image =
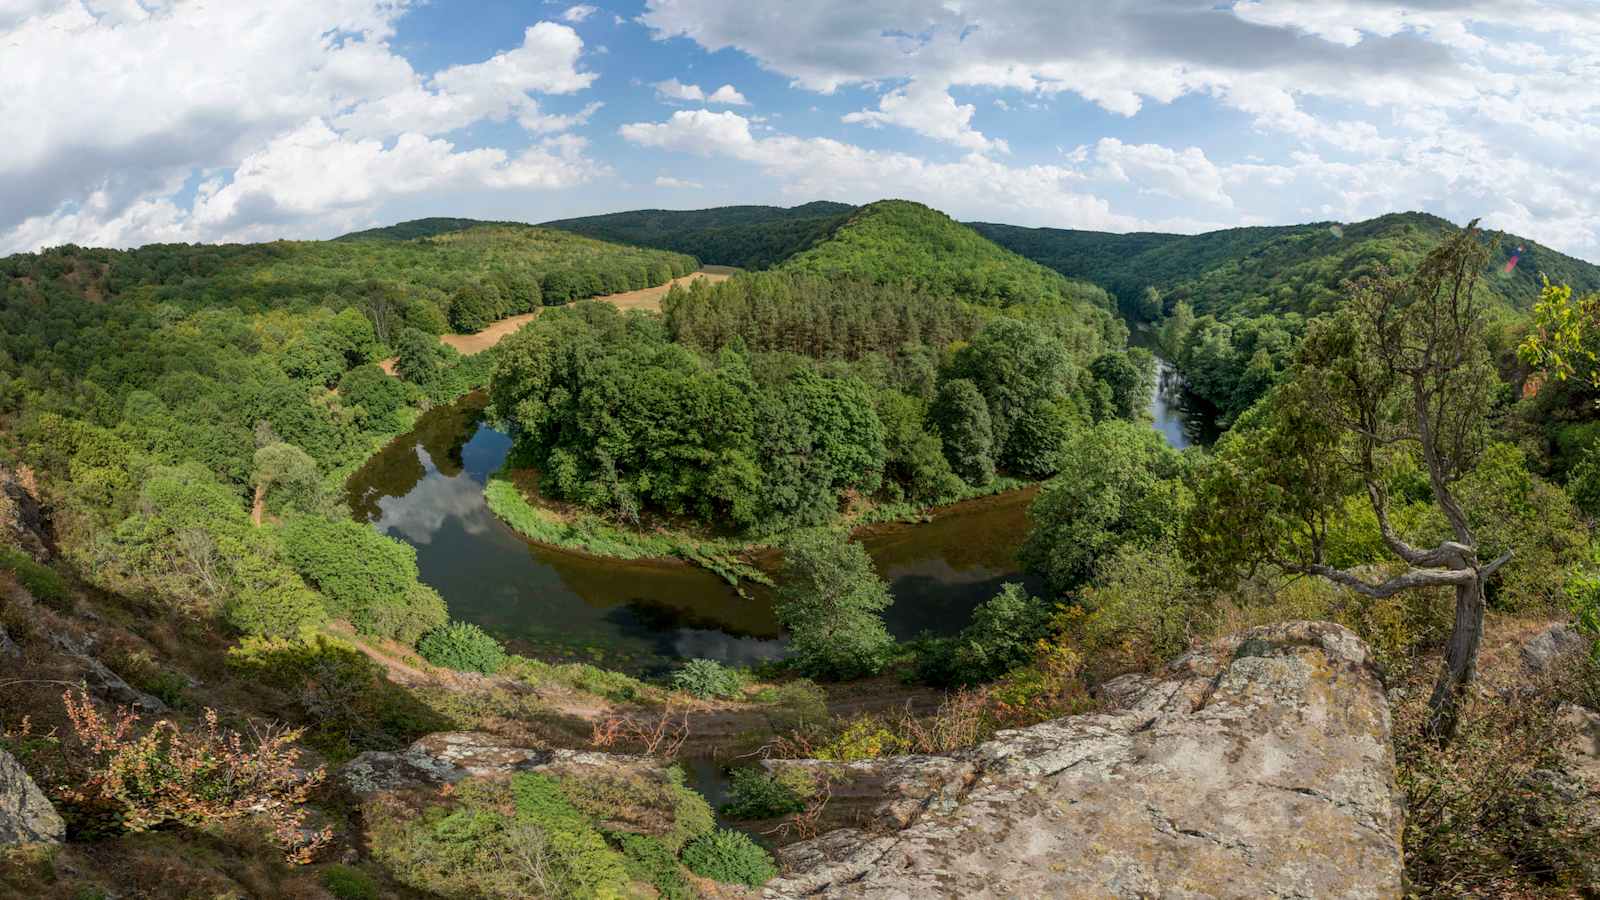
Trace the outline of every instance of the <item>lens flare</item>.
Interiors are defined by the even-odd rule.
[[[1344,235],[1344,231],[1341,225],[1335,224],[1329,227],[1329,232],[1336,238],[1342,239]]]
[[[1524,247],[1518,246],[1515,252],[1506,263],[1504,269],[1504,274],[1509,274],[1514,270],[1518,263],[1521,255],[1525,252]]]

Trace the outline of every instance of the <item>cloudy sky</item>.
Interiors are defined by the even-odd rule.
[[[1425,209],[1458,221],[1472,217],[1600,262],[1600,3],[1595,0],[682,0],[582,4],[518,0],[0,0],[0,253],[68,242],[96,245],[314,237],[431,214],[535,221],[622,209],[911,197],[967,219],[1094,229],[1195,231],[1236,225],[1359,219],[1394,210]]]

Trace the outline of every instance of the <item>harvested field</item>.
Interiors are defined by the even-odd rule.
[[[737,269],[721,266],[709,266],[656,287],[592,298],[596,301],[610,303],[622,310],[641,309],[659,312],[661,300],[675,283],[686,285],[693,280],[704,278],[716,283],[729,278]],[[499,320],[480,332],[464,335],[452,334],[440,335],[440,341],[465,355],[472,355],[492,347],[539,315],[539,310]],[[396,361],[392,358],[379,362],[380,367],[391,376],[395,374],[394,365]]]

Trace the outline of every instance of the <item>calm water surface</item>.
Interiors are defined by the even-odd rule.
[[[483,422],[481,395],[425,413],[414,430],[383,449],[347,482],[347,497],[355,516],[416,547],[422,580],[442,593],[454,617],[479,624],[522,652],[548,657],[587,659],[630,670],[658,669],[677,657],[702,657],[745,664],[782,655],[783,647],[769,592],[756,586],[745,598],[711,573],[675,560],[620,561],[533,544],[506,527],[487,507],[481,494],[487,476],[502,466],[511,440]],[[957,505],[923,524],[871,526],[858,534],[896,598],[885,619],[893,635],[904,640],[923,632],[947,634],[961,629],[976,605],[994,595],[1005,581],[1022,581],[1037,589],[1038,581],[1022,574],[1014,554],[1027,530],[1025,511],[1033,491],[1019,491]]]

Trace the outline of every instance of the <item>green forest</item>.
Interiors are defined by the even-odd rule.
[[[739,206],[687,211],[643,210],[545,222],[544,226],[604,240],[656,248],[692,255],[709,264],[754,269],[769,268],[827,238],[848,218],[855,208],[845,204],[819,201],[793,207]]]
[[[349,621],[361,632],[412,643],[445,620],[444,602],[416,579],[410,548],[347,520],[334,502],[342,478],[415,419],[418,410],[486,383],[492,356],[463,357],[436,340],[455,323],[473,327],[550,303],[659,284],[693,269],[696,261],[679,255],[613,246],[570,235],[518,226],[478,228],[410,241],[285,242],[256,245],[155,245],[125,252],[66,247],[0,259],[0,414],[8,423],[7,455],[60,487],[52,496],[58,540],[101,584],[118,591],[157,593],[180,605],[220,615],[246,634],[283,635],[332,616]],[[377,365],[393,357],[400,379]],[[282,527],[258,528],[265,516]]]
[[[73,892],[156,876],[184,896],[691,896],[768,882],[786,829],[818,828],[836,786],[745,764],[756,757],[852,761],[965,751],[1001,731],[1114,707],[1103,688],[1258,624],[1332,620],[1363,638],[1390,698],[1408,880],[1418,897],[1576,895],[1600,841],[1585,795],[1539,774],[1558,768],[1566,705],[1600,703],[1600,416],[1600,270],[1521,239],[1407,213],[1338,228],[1323,224],[1178,237],[965,226],[919,203],[624,213],[546,227],[429,218],[328,241],[104,250],[67,246],[0,259],[0,743],[61,807],[68,839],[54,858],[0,859],[0,890],[21,890],[42,871]],[[368,525],[376,498],[344,499],[345,478],[430,409],[478,389],[512,446],[506,470],[479,487],[509,528],[540,539],[552,520],[603,522],[607,537],[576,548],[644,566],[668,552],[761,588],[733,599],[767,605],[788,636],[784,659],[743,666],[694,657],[642,675],[540,657],[502,643],[494,620],[467,621],[427,581],[415,548]],[[1015,551],[1027,583],[1008,583],[940,633],[896,641],[883,616],[898,601],[854,529],[867,523],[926,521],[944,503],[1028,487],[1027,534]],[[719,819],[679,768],[527,772],[380,803],[353,797],[324,776],[367,751],[395,751],[439,731],[471,732],[534,750],[592,750],[733,762]],[[1222,431],[1214,445],[1174,449],[1147,419],[1157,360],[1128,341],[1134,329],[1175,366]],[[1581,645],[1540,680],[1505,688],[1525,638],[1563,622]],[[668,283],[707,260],[754,270],[672,286],[654,313],[589,299]],[[538,312],[494,348],[466,357],[438,338]],[[462,452],[447,434],[422,438],[430,458]],[[83,677],[88,654],[123,686]]]
[[[1123,351],[1124,330],[1106,308],[1106,296],[995,247],[935,210],[901,201],[865,206],[829,240],[767,272],[741,275],[716,285],[701,281],[667,293],[660,320],[591,304],[546,315],[501,345],[489,392],[494,413],[511,430],[519,463],[541,473],[540,492],[637,524],[646,513],[682,518],[727,534],[769,535],[836,522],[846,500],[926,506],[988,488],[998,475],[1037,480],[1054,472],[1056,447],[1074,428],[1143,410],[1135,395],[1149,379],[1152,360]]]

